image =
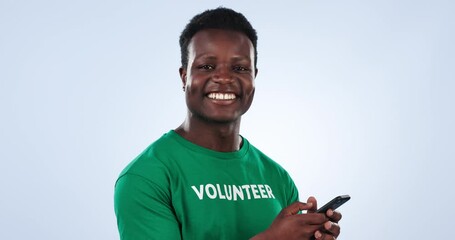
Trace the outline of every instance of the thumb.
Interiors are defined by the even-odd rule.
[[[313,208],[313,203],[312,203],[295,202],[290,205],[282,210],[280,213],[281,216],[289,216],[297,214],[302,210],[308,210]]]
[[[317,211],[317,201],[315,197],[311,196],[310,196],[307,201],[308,204],[310,204],[311,202],[312,206],[309,210],[308,208],[308,213],[313,213]]]

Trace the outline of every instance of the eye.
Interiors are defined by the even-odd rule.
[[[215,69],[215,66],[214,65],[206,64],[204,65],[202,65],[198,66],[198,69],[207,70],[211,70]]]
[[[234,71],[241,72],[248,72],[250,71],[249,68],[241,66],[234,66]]]

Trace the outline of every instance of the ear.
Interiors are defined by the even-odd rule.
[[[184,88],[186,86],[187,72],[185,68],[181,67],[179,69],[179,74]]]

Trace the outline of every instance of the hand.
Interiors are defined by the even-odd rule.
[[[327,210],[326,215],[328,218],[330,220],[324,223],[324,228],[322,231],[318,230],[315,233],[315,239],[320,240],[334,240],[339,236],[340,232],[340,228],[338,224],[339,220],[341,220],[342,216],[340,212],[334,211],[332,209],[328,209],[330,210]]]
[[[332,211],[330,216],[320,213],[315,213],[317,206],[317,202],[314,197],[310,197],[306,203],[296,202],[287,207],[280,212],[268,229],[252,238],[253,240],[266,239],[288,239],[311,240],[309,239],[328,240],[335,239],[339,233],[339,226],[335,223],[341,218],[341,214]],[[307,210],[307,214],[300,214],[298,213],[303,210]]]

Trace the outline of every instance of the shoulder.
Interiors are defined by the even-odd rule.
[[[270,181],[269,184],[274,190],[277,194],[277,196],[283,196],[283,200],[286,201],[282,206],[286,206],[293,202],[298,200],[298,191],[292,178],[286,169],[281,166],[280,164],[269,157],[250,143],[250,153],[258,159],[256,163],[261,172],[267,176]]]
[[[169,168],[167,159],[170,157],[168,157],[172,152],[174,148],[175,151],[176,144],[172,137],[170,133],[168,132],[151,144],[141,153],[128,164],[119,175],[119,179],[120,178],[126,175],[134,175],[139,176],[146,179],[151,180],[164,174],[165,175],[167,174]]]
[[[289,176],[288,172],[277,162],[270,157],[262,151],[257,148],[252,144],[250,143],[245,139],[248,142],[249,146],[249,154],[250,154],[252,158],[256,160],[260,167],[262,167],[268,171],[274,171],[274,172],[282,177],[284,177],[288,178]]]

